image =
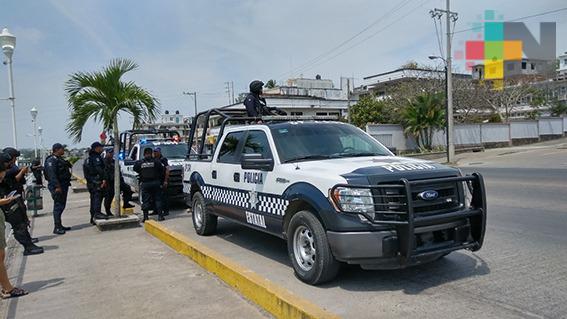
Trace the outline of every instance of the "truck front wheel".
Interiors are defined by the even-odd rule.
[[[196,233],[202,236],[206,236],[214,234],[216,232],[217,224],[217,217],[209,212],[207,207],[206,207],[204,198],[201,193],[198,192],[193,195],[192,212],[192,219],[193,223]]]
[[[333,256],[327,239],[325,230],[319,220],[310,211],[301,211],[294,215],[289,224],[288,233],[288,252],[294,268],[295,275],[304,282],[313,285],[320,284],[332,280],[338,273],[340,266],[339,262]]]

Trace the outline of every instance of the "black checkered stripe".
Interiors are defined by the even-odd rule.
[[[284,216],[289,203],[289,201],[279,197],[264,194],[262,195],[258,195],[259,202],[257,206],[258,210],[266,213],[275,215]]]
[[[284,217],[289,201],[275,195],[260,193],[257,194],[257,202],[255,206],[252,206],[250,192],[241,190],[208,185],[201,186],[201,190],[205,199],[225,204],[239,207],[244,209],[255,210],[268,214],[282,216]]]

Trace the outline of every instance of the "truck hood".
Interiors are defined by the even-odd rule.
[[[375,184],[381,182],[397,181],[401,178],[406,178],[410,180],[452,176],[457,176],[460,174],[458,169],[442,165],[435,162],[418,159],[401,157],[388,156],[370,157],[344,158],[314,161],[295,163],[290,165],[298,166],[301,171],[317,172],[317,174],[334,175],[334,176],[341,175],[348,183],[357,184]]]

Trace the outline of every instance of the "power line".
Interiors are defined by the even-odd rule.
[[[421,4],[415,7],[387,25],[380,29],[358,42],[357,42],[343,50],[332,56],[326,59],[316,63],[301,70],[303,72],[311,69],[317,66],[332,60],[337,57],[347,52],[356,47],[386,30],[393,25],[401,21],[415,11],[423,6],[428,0],[423,0]]]
[[[352,36],[330,49],[297,67],[296,67],[291,70],[286,72],[279,76],[280,80],[286,75],[290,75],[297,72],[303,68],[311,64],[315,63],[322,58],[330,54],[344,46],[356,38],[387,18],[390,15],[399,10],[409,3],[412,0],[404,0],[389,11],[374,21]]]
[[[510,20],[502,21],[505,22],[512,22],[529,19],[535,17],[542,16],[559,12],[567,10],[567,6],[563,8],[557,9],[540,13],[535,14],[517,18]],[[480,27],[475,27],[467,29],[456,31],[453,33],[460,33],[473,30],[476,31],[484,29],[484,26],[478,26]]]

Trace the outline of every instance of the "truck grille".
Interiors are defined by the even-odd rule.
[[[446,182],[448,183],[415,186],[411,190],[411,196],[413,211],[416,216],[423,216],[446,213],[456,210],[462,207],[462,202],[458,183],[454,182]],[[405,190],[402,184],[383,183],[378,185],[381,186],[373,190],[373,194],[375,205],[375,220],[404,220],[407,213],[407,201],[409,197],[405,195]],[[437,199],[429,200],[425,200],[419,197],[419,194],[425,191],[435,191],[438,195]]]

